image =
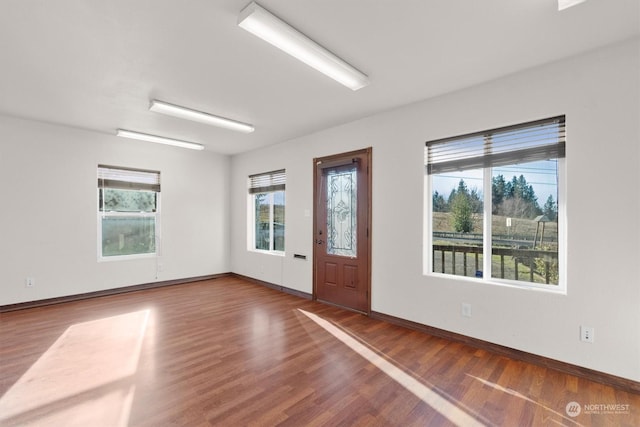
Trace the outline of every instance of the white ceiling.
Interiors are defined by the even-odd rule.
[[[0,113],[114,134],[117,127],[198,142],[215,152],[233,154],[280,142],[416,101],[440,95],[635,36],[640,34],[640,0],[592,0],[559,13],[556,0],[261,0],[260,4],[370,76],[371,84],[355,93],[237,27],[237,15],[250,0],[2,0],[0,7]],[[248,135],[148,112],[149,100],[154,98],[254,124],[257,130]]]

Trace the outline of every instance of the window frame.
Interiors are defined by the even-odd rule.
[[[106,262],[141,259],[156,258],[160,255],[160,216],[161,202],[160,179],[160,172],[156,171],[136,168],[113,166],[99,164],[97,169],[98,171],[98,185],[96,191],[97,203],[97,253],[99,262]],[[154,218],[154,252],[137,253],[121,255],[104,255],[103,238],[103,218]],[[151,212],[121,211],[105,211],[102,206],[101,191],[109,188],[118,189],[122,190],[151,192],[155,193],[155,210]],[[135,177],[130,180],[126,180],[127,173],[140,174],[151,174],[157,176],[157,183],[149,184],[135,182]],[[119,183],[115,183],[101,176],[101,170],[120,171],[124,175],[116,179]],[[105,181],[110,183],[105,185]]]
[[[434,271],[433,242],[433,174],[428,173],[427,146],[425,146],[425,167],[423,187],[424,191],[424,204],[423,267],[423,275],[453,280],[510,287],[519,289],[538,290],[561,294],[567,294],[567,250],[566,227],[567,222],[566,205],[566,161],[564,143],[564,138],[560,156],[553,159],[557,161],[557,193],[558,261],[558,284],[552,284],[540,283],[492,277],[492,255],[488,256],[492,250],[492,188],[493,166],[481,166],[483,181],[483,238],[482,265],[483,277],[466,276]],[[559,116],[554,118],[489,130],[461,136],[443,139],[437,141],[453,140],[459,138],[465,138],[471,135],[490,134],[506,129],[515,129],[534,123],[560,119],[563,127],[565,126],[565,116]],[[523,163],[515,162],[511,165],[527,164],[527,160]]]
[[[283,237],[284,241],[282,250],[275,249],[275,236],[276,232],[275,227],[275,205],[274,195],[279,192],[283,192],[283,209],[286,209],[286,169],[282,169],[258,174],[250,175],[248,179],[248,200],[247,204],[248,208],[247,238],[247,250],[253,252],[282,256],[286,255],[286,239],[284,239],[284,232],[286,232],[286,211],[285,218]],[[269,194],[269,249],[256,248],[256,236],[257,227],[256,206],[257,196],[261,194]]]

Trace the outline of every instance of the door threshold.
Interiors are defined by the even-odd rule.
[[[349,307],[348,307],[341,305],[328,301],[316,298],[316,301],[324,304],[328,305],[348,311],[353,312],[367,316],[369,316],[369,313]]]

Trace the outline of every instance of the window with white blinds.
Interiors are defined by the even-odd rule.
[[[98,207],[98,233],[99,237],[98,252],[99,260],[116,260],[122,258],[146,256],[153,256],[157,253],[159,224],[160,172],[156,171],[99,165],[97,173]]]
[[[285,169],[252,175],[248,177],[249,204],[252,214],[249,219],[252,234],[249,238],[249,250],[283,254],[285,245],[285,196],[286,174]]]
[[[425,244],[424,273],[467,277],[468,279],[564,292],[566,288],[565,276],[564,213],[563,189],[564,161],[566,154],[566,130],[565,115],[431,141],[425,143],[425,185],[430,196],[425,200]]]

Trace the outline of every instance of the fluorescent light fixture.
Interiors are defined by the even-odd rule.
[[[116,135],[122,137],[157,143],[192,149],[197,150],[203,150],[204,146],[200,144],[196,143],[190,142],[169,138],[126,130],[121,129],[117,129]]]
[[[367,76],[280,19],[253,1],[240,12],[238,19],[239,26],[298,59],[303,62],[355,91],[369,84],[369,80]]]
[[[584,2],[585,0],[558,0],[558,10],[561,11]]]
[[[254,126],[249,124],[244,123],[230,119],[183,107],[157,100],[152,100],[149,109],[152,111],[180,118],[191,120],[224,128],[246,133],[250,133],[254,131]]]

